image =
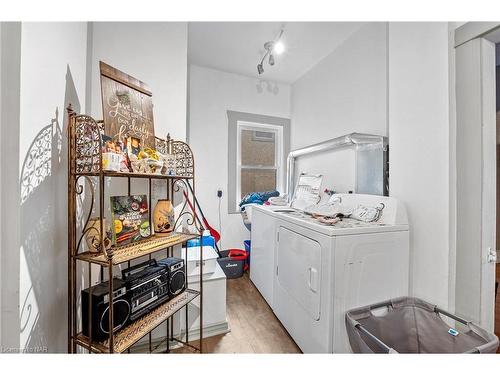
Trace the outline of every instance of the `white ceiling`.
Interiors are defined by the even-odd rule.
[[[365,24],[361,22],[290,22],[286,23],[276,22],[191,22],[189,26],[188,58],[190,63],[229,72],[255,77],[259,77],[256,67],[265,52],[263,46],[266,41],[273,40],[279,32],[281,26],[285,25],[283,39],[286,49],[282,55],[276,57],[276,64],[271,68],[266,61],[264,67],[265,71],[259,78],[290,83],[294,82],[320,61],[328,55],[352,34]]]

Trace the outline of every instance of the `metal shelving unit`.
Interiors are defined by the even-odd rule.
[[[159,251],[166,250],[168,256],[173,256],[174,246],[182,244],[190,239],[199,238],[202,247],[201,237],[204,228],[195,212],[190,211],[185,197],[190,197],[194,202],[194,159],[190,146],[183,142],[155,137],[156,149],[161,152],[175,155],[177,176],[165,175],[111,172],[102,170],[101,137],[103,133],[103,122],[95,120],[89,116],[76,114],[69,105],[67,110],[69,119],[68,128],[68,353],[76,353],[79,346],[91,353],[118,353],[129,352],[131,347],[145,336],[149,337],[149,351],[152,352],[152,331],[162,323],[166,322],[167,353],[171,339],[202,353],[203,333],[201,328],[198,347],[189,344],[188,325],[188,304],[199,297],[200,327],[203,327],[203,266],[202,251],[200,251],[200,291],[189,289],[187,274],[185,280],[186,290],[180,294],[158,306],[139,319],[114,332],[111,328],[108,338],[101,342],[93,339],[91,326],[87,337],[82,332],[79,322],[77,296],[85,286],[78,288],[77,281],[83,279],[82,274],[86,268],[89,287],[89,295],[92,296],[92,265],[100,267],[99,277],[101,281],[109,280],[109,327],[114,327],[113,296],[113,277],[116,266],[141,258],[151,259]],[[97,252],[83,251],[84,236],[93,228],[87,226],[94,210],[95,205],[101,219],[105,217],[105,200],[107,179],[127,179],[127,189],[130,196],[132,179],[146,179],[148,183],[149,220],[151,224],[152,201],[151,180],[159,180],[167,186],[167,198],[174,204],[174,194],[183,190],[181,210],[174,225],[174,232],[166,237],[154,236],[128,245],[105,247],[103,221],[100,219],[99,248]],[[174,337],[173,316],[181,310],[185,310],[185,342]],[[82,218],[77,215],[78,198],[84,196],[89,199],[89,208]],[[197,229],[195,233],[178,232],[182,219]],[[90,318],[92,309],[91,297],[88,312]],[[185,258],[187,263],[187,248],[185,248]],[[84,224],[77,228],[82,219]]]

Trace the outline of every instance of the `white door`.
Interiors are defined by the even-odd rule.
[[[332,325],[331,312],[333,304],[332,255],[334,251],[332,247],[332,238],[321,234],[303,226],[296,225],[279,219],[277,225],[279,235],[276,247],[276,274],[274,280],[274,313],[297,344],[304,353],[332,353]]]
[[[277,250],[277,280],[279,285],[288,296],[306,312],[311,320],[320,320],[320,292],[321,246],[317,240],[305,236],[284,227],[280,227],[278,231],[279,239]]]
[[[495,44],[483,38],[475,38],[456,47],[456,83],[457,129],[456,138],[457,208],[455,308],[457,313],[479,324],[489,330],[493,330],[494,320],[494,293],[495,265],[489,251],[495,249],[496,193],[496,135],[495,112]]]

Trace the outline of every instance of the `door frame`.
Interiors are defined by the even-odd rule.
[[[490,331],[494,329],[494,306],[495,264],[488,261],[489,249],[495,249],[496,224],[496,127],[495,104],[495,56],[494,44],[500,43],[500,23],[482,22],[469,22],[454,31],[455,66],[457,75],[452,78],[456,80],[455,92],[456,96],[456,124],[455,155],[451,155],[451,163],[456,172],[457,184],[450,189],[455,189],[456,224],[455,240],[456,248],[454,268],[451,272],[451,291],[456,312],[478,323]],[[482,198],[479,203],[476,195],[467,194],[467,189],[460,185],[460,179],[468,176],[467,169],[477,168],[475,175],[480,178],[480,187],[476,190]],[[472,156],[474,145],[480,151],[474,162],[458,164],[467,152]],[[460,137],[462,133],[475,136],[476,143],[468,147]],[[464,215],[465,209],[475,206],[471,215]],[[463,100],[466,95],[474,95],[473,100]],[[464,245],[464,239],[470,240],[470,249]],[[462,239],[459,230],[468,231]],[[463,77],[464,71],[471,74]],[[477,255],[480,259],[475,258],[474,249]],[[467,276],[473,278],[466,281]]]

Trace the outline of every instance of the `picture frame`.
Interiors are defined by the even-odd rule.
[[[101,61],[100,62],[100,69],[101,87],[104,129],[104,134],[115,140],[123,141],[130,137],[140,139],[141,145],[155,150],[155,138],[153,112],[152,93],[148,85],[141,81]]]

